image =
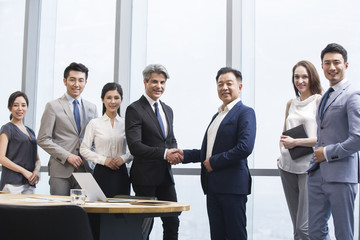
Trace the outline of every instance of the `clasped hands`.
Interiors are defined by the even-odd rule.
[[[184,159],[184,155],[183,150],[179,149],[178,149],[172,148],[174,149],[167,149],[166,155],[166,159],[171,165],[175,165],[181,163]]]
[[[175,149],[168,149],[166,155],[166,159],[170,164],[175,165],[181,162],[183,162],[184,158],[184,154],[183,150],[173,148]],[[212,172],[213,170],[210,164],[210,160],[208,157],[203,163],[208,172]]]
[[[38,183],[39,181],[39,175],[38,170],[35,169],[33,172],[31,172],[27,170],[23,173],[23,175],[28,181],[31,186],[32,186]]]
[[[120,157],[116,157],[118,158],[107,158],[105,161],[105,166],[109,167],[110,169],[115,170],[119,169],[120,167],[124,162],[122,158]]]

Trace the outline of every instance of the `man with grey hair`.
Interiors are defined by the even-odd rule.
[[[160,200],[171,201],[177,201],[174,181],[170,163],[168,162],[178,161],[182,158],[176,150],[177,144],[173,130],[173,113],[171,108],[163,102],[159,100],[165,90],[166,82],[169,77],[167,70],[162,65],[156,64],[151,64],[144,69],[143,73],[145,93],[140,99],[129,105],[126,111],[125,124],[126,137],[129,149],[134,158],[130,172],[130,176],[133,188],[137,196],[145,196],[156,197]],[[175,217],[162,217],[164,231],[163,239],[169,240],[178,239],[179,218]]]

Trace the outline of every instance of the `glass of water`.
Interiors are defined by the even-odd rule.
[[[71,204],[77,205],[81,205],[85,204],[85,190],[83,189],[72,189],[70,190]]]

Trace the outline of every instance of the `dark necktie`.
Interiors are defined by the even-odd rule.
[[[163,122],[159,112],[158,103],[159,102],[155,102],[154,104],[155,108],[155,113],[157,117],[159,123],[164,137],[165,137],[165,132]]]
[[[320,112],[320,119],[323,119],[324,109],[327,101],[331,92],[335,91],[334,90],[333,88],[329,88],[327,92],[325,94],[321,103]]]
[[[73,102],[73,106],[74,106],[73,112],[76,124],[78,131],[79,135],[80,134],[81,128],[80,119],[80,115],[79,111],[78,104],[79,103],[77,99],[76,98]]]

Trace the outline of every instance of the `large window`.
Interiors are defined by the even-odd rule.
[[[255,73],[255,110],[257,117],[257,138],[255,148],[254,168],[276,168],[279,155],[279,141],[284,122],[286,102],[295,96],[291,81],[292,68],[299,60],[309,60],[316,66],[324,91],[330,86],[325,78],[321,66],[320,52],[328,43],[335,42],[339,43],[347,49],[349,57],[349,67],[346,74],[348,79],[356,86],[360,86],[359,78],[360,74],[360,48],[358,44],[360,32],[355,30],[360,20],[360,15],[353,10],[359,6],[359,2],[354,0],[341,4],[332,0],[310,1],[257,0],[255,7]],[[253,197],[254,201],[254,219],[253,223],[254,239],[289,239],[291,235],[291,228],[290,219],[280,180],[259,177],[255,180]],[[358,236],[358,210],[356,210],[355,236]],[[331,234],[333,233],[332,221],[329,221]]]
[[[264,0],[241,0],[241,5],[238,1],[198,0],[170,1],[166,0],[146,0],[130,1],[132,10],[115,9],[120,0],[57,0],[51,1],[41,1],[40,45],[36,110],[36,125],[33,129],[38,132],[41,117],[46,103],[64,94],[63,69],[73,61],[83,63],[90,68],[88,83],[82,96],[97,105],[99,114],[101,110],[100,92],[104,84],[114,80],[114,71],[127,68],[127,64],[119,63],[122,67],[114,66],[116,11],[122,11],[131,16],[131,22],[121,22],[131,29],[130,37],[125,30],[121,36],[131,40],[130,81],[124,90],[125,97],[130,103],[138,99],[144,92],[141,72],[148,63],[161,63],[168,69],[170,75],[165,92],[161,99],[173,108],[175,135],[180,149],[200,148],[203,136],[211,118],[221,103],[217,96],[215,78],[217,70],[226,65],[227,23],[227,4],[231,3],[238,8],[231,11],[240,18],[235,18],[234,31],[241,29],[241,41],[233,50],[241,49],[241,64],[244,77],[243,99],[245,104],[254,107],[257,118],[257,134],[254,152],[249,159],[249,167],[257,169],[271,169],[276,172],[276,160],[279,155],[279,140],[283,127],[286,102],[294,96],[291,80],[291,69],[299,60],[309,60],[317,67],[324,90],[329,87],[321,69],[320,52],[330,41],[340,43],[348,50],[349,58],[348,79],[360,89],[360,48],[357,44],[360,34],[357,30],[360,17],[355,11],[360,5],[358,0],[348,0],[345,5],[333,0],[304,1]],[[249,198],[247,207],[249,239],[270,240],[290,239],[292,235],[292,226],[279,177],[253,176],[253,191]],[[9,113],[6,107],[9,94],[21,89],[25,9],[25,0],[0,0],[0,65],[1,87],[0,92],[1,126],[9,120]],[[178,201],[191,204],[191,210],[180,215],[180,240],[192,239],[205,240],[210,239],[205,199],[200,184],[200,176],[175,176]],[[43,172],[36,193],[49,194],[49,189],[47,172]],[[156,219],[151,239],[160,239],[162,235],[161,220]],[[358,237],[359,213],[357,198],[355,214],[355,236]],[[46,167],[49,156],[39,147],[42,165]],[[199,164],[185,164],[174,167],[179,168],[199,168]],[[331,234],[333,238],[333,228],[330,220]],[[122,104],[123,111],[127,104]]]
[[[200,148],[203,136],[211,118],[216,112],[221,103],[217,96],[215,76],[218,70],[225,65],[226,29],[226,2],[214,0],[209,1],[195,0],[188,0],[180,2],[156,0],[149,0],[147,32],[148,39],[147,46],[147,64],[154,63],[164,64],[170,75],[162,100],[172,107],[175,115],[174,124],[175,134],[180,148]],[[142,87],[136,96],[131,96],[134,101],[144,92]]]
[[[116,10],[116,1],[86,0],[61,0],[56,4],[43,1],[40,59],[37,118],[37,130],[39,129],[41,117],[47,102],[60,97],[65,93],[66,89],[63,82],[63,73],[65,68],[72,62],[84,63],[89,69],[89,75],[87,84],[82,95],[86,99],[97,105],[99,116],[102,113],[101,90],[105,83],[114,81],[114,69],[115,24]],[[45,165],[48,161],[48,155],[40,149],[42,163]]]
[[[59,97],[64,93],[65,89],[62,79],[64,69],[72,62],[81,62],[89,68],[89,76],[87,85],[83,93],[83,97],[90,100],[98,106],[99,113],[101,110],[101,101],[100,96],[102,87],[105,83],[113,81],[114,65],[115,29],[116,7],[116,1],[88,0],[62,0],[58,2],[56,33],[54,81],[54,97]]]
[[[349,57],[349,67],[346,74],[349,80],[354,84],[360,86],[358,79],[360,74],[360,48],[358,42],[360,32],[355,30],[360,20],[360,16],[353,9],[359,6],[359,2],[354,0],[341,4],[339,2],[323,0],[314,2],[310,0],[303,1],[263,0],[257,0],[255,10],[256,34],[255,49],[256,53],[255,58],[256,73],[255,88],[255,105],[258,123],[258,128],[255,155],[255,168],[276,168],[276,160],[279,155],[279,139],[283,128],[286,102],[295,96],[291,81],[292,68],[299,60],[309,60],[316,66],[324,89],[326,90],[329,86],[321,67],[320,52],[329,43],[334,42],[339,43],[347,49]]]
[[[226,31],[226,2],[214,0],[208,1],[196,0],[176,1],[148,0],[147,42],[147,59],[146,64],[159,63],[165,66],[169,72],[170,78],[167,83],[166,90],[161,100],[171,106],[174,112],[174,129],[179,148],[200,148],[205,131],[213,115],[221,104],[217,96],[215,76],[218,70],[225,65]],[[206,208],[206,202],[200,184],[200,176],[179,176],[175,179],[179,202],[191,203],[191,211],[183,213],[180,217],[180,234],[179,239],[192,239],[205,240],[210,239]],[[162,235],[161,221],[157,220],[152,234],[154,239],[160,239]],[[142,86],[136,94],[131,95],[132,101],[137,100],[145,92]],[[185,164],[176,167],[199,167],[199,164]],[[138,77],[132,81],[142,81]]]
[[[0,51],[1,55],[0,60],[0,74],[1,78],[0,83],[1,83],[0,92],[0,107],[1,111],[0,118],[0,126],[8,122],[10,113],[7,108],[8,99],[11,93],[15,91],[21,90],[22,75],[23,43],[24,34],[25,0],[0,0]]]

